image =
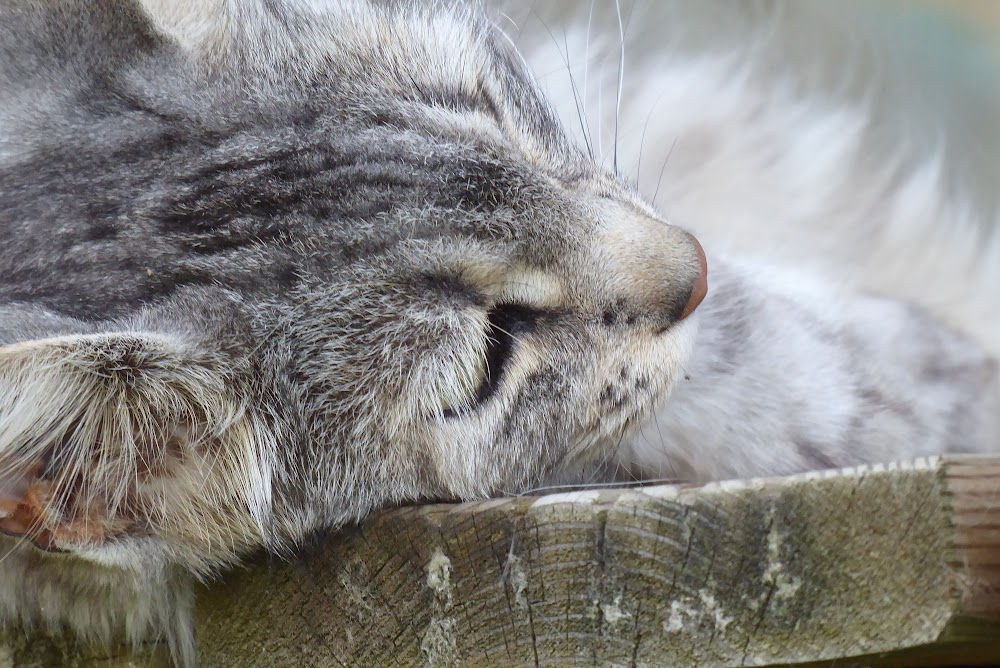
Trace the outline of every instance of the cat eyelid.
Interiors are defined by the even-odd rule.
[[[518,303],[505,301],[494,304],[490,309],[484,334],[486,344],[476,388],[468,387],[466,396],[461,401],[445,406],[441,412],[442,418],[449,419],[473,413],[489,402],[492,397],[508,380],[518,349],[523,345],[522,337],[532,330],[541,312],[535,308]]]
[[[508,303],[519,304],[534,310],[555,310],[563,304],[565,289],[560,279],[552,274],[536,269],[524,267],[514,267],[500,282],[485,291],[495,304]]]

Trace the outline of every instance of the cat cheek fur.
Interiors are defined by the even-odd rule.
[[[681,379],[697,330],[697,318],[693,316],[660,335],[637,334],[624,325],[587,322],[548,327],[540,322],[532,333],[521,338],[504,373],[503,384],[480,409],[438,421],[422,447],[431,453],[441,480],[451,497],[473,498],[500,493],[513,494],[538,485],[593,478],[604,474],[612,465],[623,434],[648,417],[651,407]],[[564,408],[554,417],[548,406],[556,398]],[[602,380],[598,384],[583,381],[593,374]],[[607,352],[608,339],[614,342],[612,355]]]
[[[572,467],[607,459],[620,438],[676,380],[689,353],[695,320],[674,323],[701,268],[686,234],[624,207],[598,202],[585,210],[597,223],[563,221],[583,239],[590,229],[619,244],[584,244],[545,267],[527,255],[504,259],[486,243],[455,240],[407,243],[407,256],[351,270],[351,281],[335,289],[333,276],[302,290],[303,300],[289,320],[287,336],[301,352],[295,366],[306,384],[301,413],[313,417],[305,456],[313,462],[306,480],[313,496],[324,499],[317,524],[335,524],[364,515],[371,507],[420,498],[474,498],[536,486]],[[475,385],[459,377],[484,356],[491,310],[521,304],[531,312],[529,327],[513,332],[502,376],[488,400],[473,408],[461,409]],[[646,293],[630,292],[634,283],[646,281],[660,289]],[[641,251],[625,257],[629,244]],[[445,418],[443,408],[459,409]],[[553,413],[553,401],[563,408]]]

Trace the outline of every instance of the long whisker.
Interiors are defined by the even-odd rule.
[[[613,158],[613,168],[615,173],[618,174],[618,149],[619,127],[624,71],[625,46],[624,35],[624,27],[621,14],[620,0],[616,0],[616,12],[618,23],[620,39],[620,47],[618,69],[618,79],[616,101]]]
[[[659,424],[659,416],[657,412],[654,412],[653,417],[653,423],[657,431],[659,438],[659,444],[658,448],[662,454],[664,459],[669,467],[673,478],[678,478],[673,462],[673,458],[669,456],[668,448],[663,436],[661,428]]]
[[[525,27],[527,23],[527,19],[519,28],[517,35],[514,39],[515,43],[519,43],[523,33]],[[537,17],[536,8],[538,0],[534,0],[529,11],[529,16],[534,13]]]
[[[587,116],[589,74],[590,54],[590,42],[593,13],[596,0],[592,0],[589,11],[586,35],[585,40],[584,67],[583,98],[584,115]],[[590,155],[592,159],[594,157],[592,149],[593,143],[591,134],[589,130],[589,121],[588,124],[588,145],[590,148]]]
[[[641,166],[642,155],[645,143],[645,139],[651,119],[652,115],[665,94],[661,93],[652,104],[646,118],[641,135],[636,170],[636,175],[635,180],[637,189],[640,186]]]
[[[582,100],[580,94],[569,59],[569,48],[567,34],[564,27],[563,35],[565,59],[578,118],[583,136],[590,158],[594,159],[593,148],[590,140],[588,124],[586,120],[585,107],[586,102],[584,97]]]
[[[656,188],[651,201],[652,206],[655,208],[659,189],[664,175],[667,164],[677,142],[677,138],[676,135],[663,161],[657,182]]]
[[[646,486],[678,484],[675,479],[665,478],[651,478],[625,482],[619,482],[615,481],[603,482],[574,483],[551,485],[543,485],[527,489],[520,492],[516,496],[534,496],[546,493],[551,493],[563,491],[576,491],[590,489],[604,489],[637,488]]]
[[[582,133],[589,155],[593,159],[593,150],[585,117],[584,108],[572,69],[569,58],[568,38],[564,29],[564,48],[560,51],[558,41],[550,28],[547,24],[535,11],[534,6],[532,10],[536,18],[546,31],[563,60],[570,82],[575,105]]]

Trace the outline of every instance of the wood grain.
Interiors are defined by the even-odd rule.
[[[471,504],[416,507],[384,512],[289,564],[260,563],[203,593],[199,610],[200,649],[206,665],[369,666],[729,666],[815,663],[913,665],[921,662],[1000,660],[1000,460],[958,458],[696,487],[658,487],[641,490],[609,490]]]
[[[1000,459],[951,457],[782,478],[718,483],[700,487],[669,486],[593,491],[462,504],[400,508],[377,513],[363,524],[322,540],[289,562],[259,559],[199,592],[197,628],[200,659],[205,667],[458,666],[900,666],[1000,663]],[[19,639],[8,646],[17,666],[56,647],[65,665],[164,665],[163,651],[76,656],[63,639]]]

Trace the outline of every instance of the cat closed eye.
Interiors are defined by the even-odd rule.
[[[498,389],[503,381],[517,344],[518,337],[531,331],[540,314],[536,309],[515,303],[500,303],[490,309],[484,334],[485,346],[483,355],[477,358],[475,366],[459,374],[461,378],[461,388],[449,393],[450,397],[442,397],[443,417],[449,418],[474,410],[486,403]]]

